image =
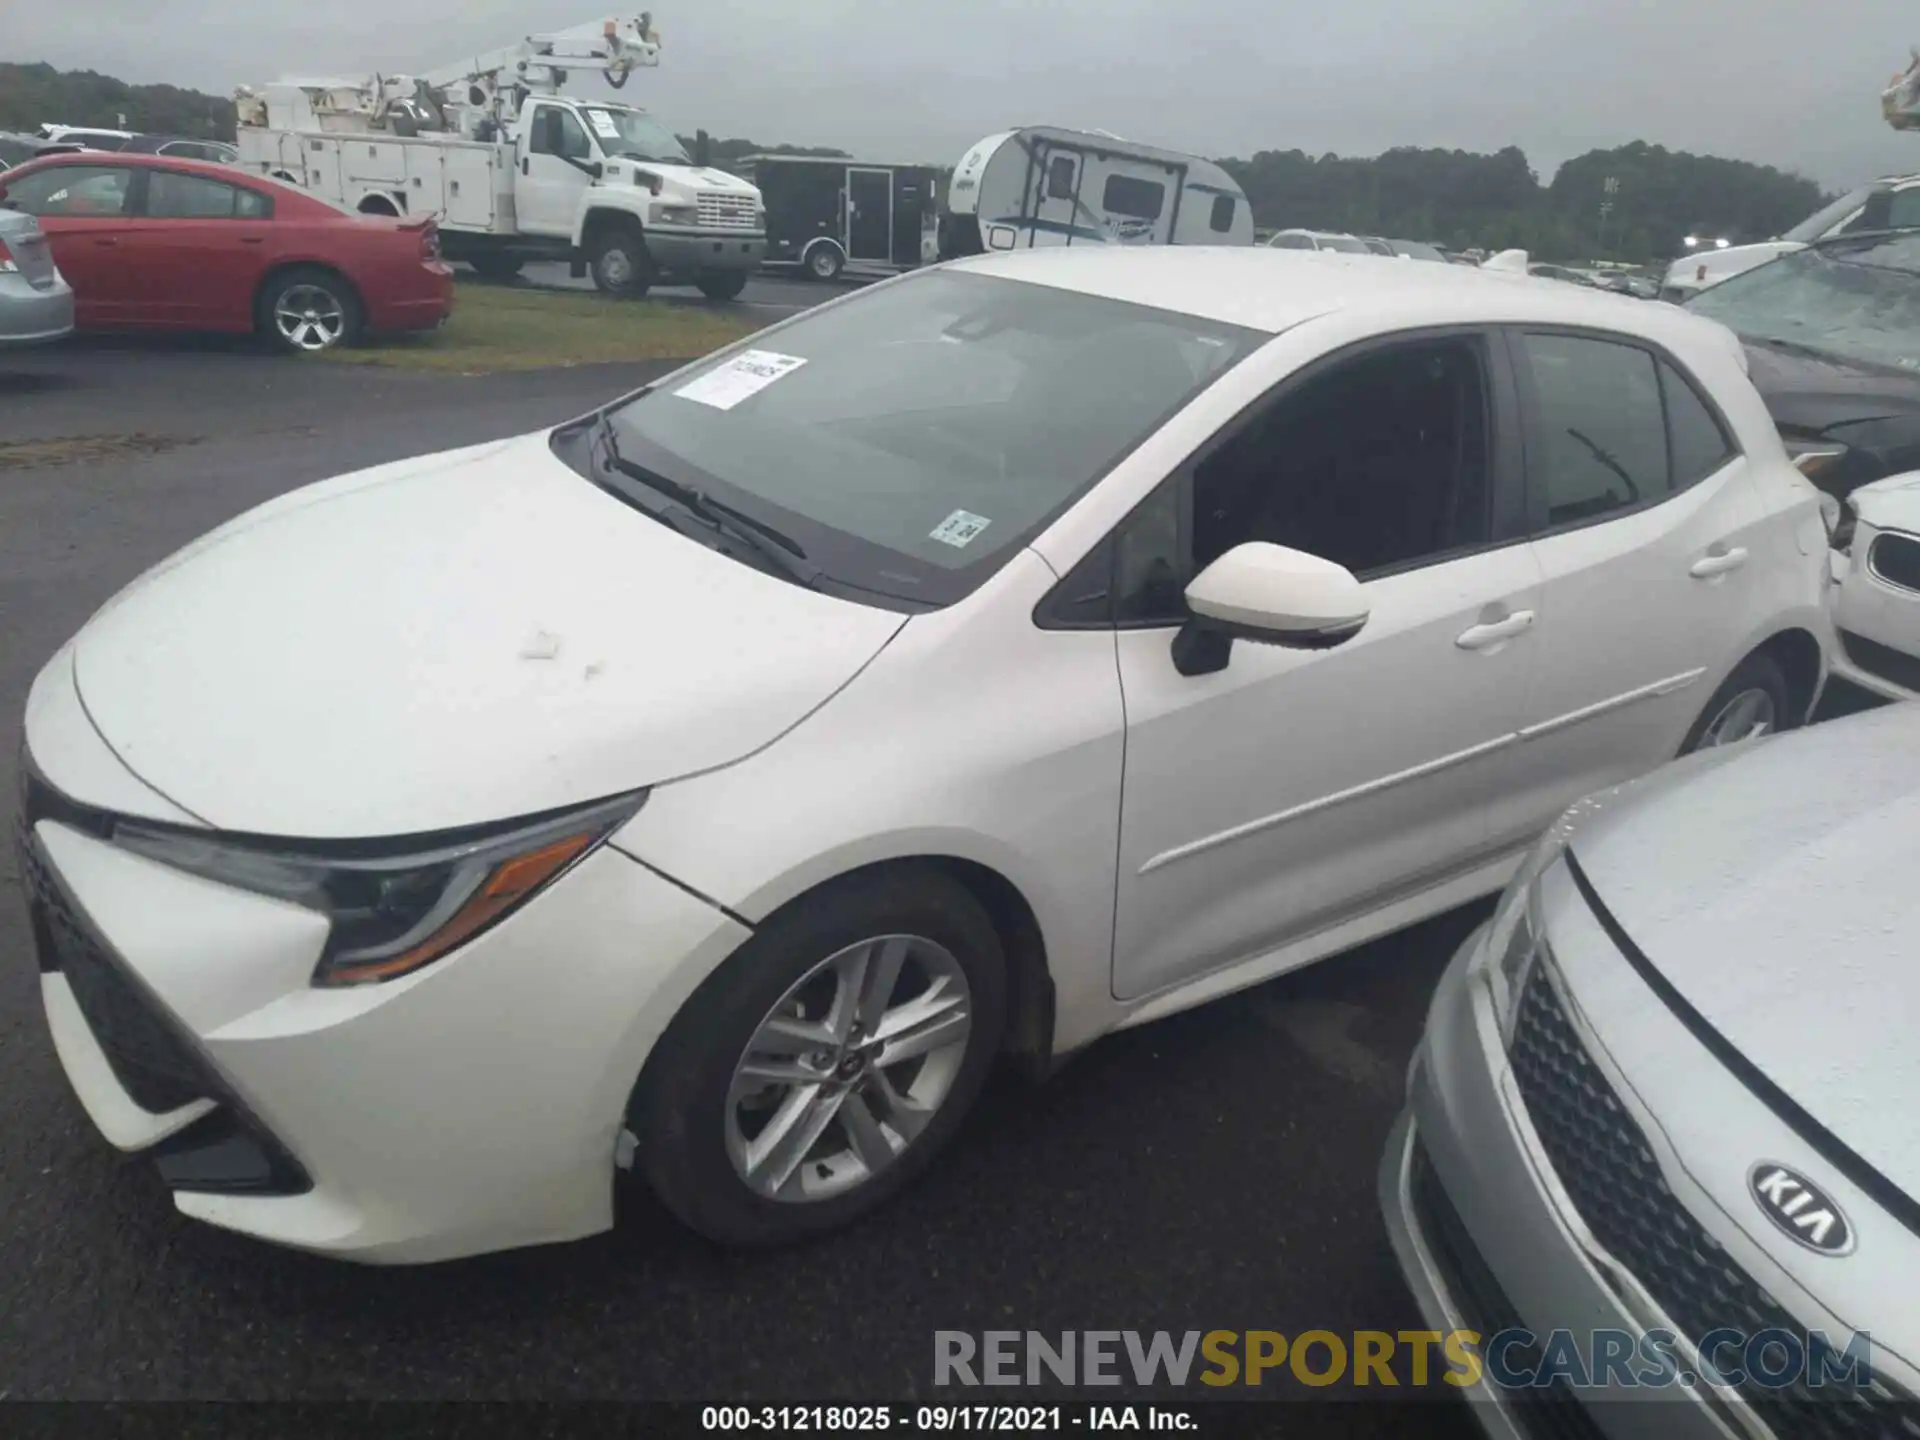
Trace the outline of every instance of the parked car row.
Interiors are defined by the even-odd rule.
[[[0,174],[0,212],[9,223],[0,236],[34,254],[43,243],[58,272],[33,279],[15,255],[17,282],[0,263],[0,337],[57,339],[48,322],[62,306],[72,309],[70,330],[256,333],[288,351],[307,352],[351,343],[364,334],[429,329],[444,323],[453,304],[452,271],[440,257],[437,225],[429,216],[408,220],[353,214],[295,187],[218,164],[148,153],[79,151],[37,159]]]

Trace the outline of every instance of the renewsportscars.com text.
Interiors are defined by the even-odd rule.
[[[1539,1388],[1559,1383],[1630,1388],[1706,1385],[1862,1389],[1871,1386],[1870,1336],[1851,1332],[1842,1345],[1820,1332],[1727,1330],[1711,1331],[1693,1352],[1672,1332],[1503,1330],[1487,1337],[1469,1330],[1334,1331],[1229,1331],[935,1332],[935,1386],[1190,1386],[1259,1386],[1272,1380],[1309,1386],[1422,1387],[1437,1382],[1457,1387]]]

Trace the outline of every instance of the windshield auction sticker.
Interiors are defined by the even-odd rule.
[[[596,132],[604,138],[619,138],[619,130],[611,115],[607,111],[596,109],[589,109],[586,113],[591,124]]]
[[[761,350],[748,350],[682,386],[673,393],[677,396],[721,410],[729,410],[805,364],[805,359]]]
[[[980,535],[991,523],[989,519],[958,508],[930,532],[929,538],[957,548],[965,547]]]

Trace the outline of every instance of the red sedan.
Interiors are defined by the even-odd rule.
[[[445,321],[453,304],[452,270],[440,257],[437,226],[431,217],[406,220],[352,214],[294,187],[223,165],[142,154],[81,152],[29,162],[0,176],[0,205],[36,216],[76,297],[76,326],[83,330],[164,330],[259,334],[289,351],[315,351],[355,341],[361,334],[434,328]]]

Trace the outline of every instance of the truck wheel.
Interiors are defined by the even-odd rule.
[[[839,246],[829,241],[817,242],[806,254],[804,260],[805,269],[812,278],[822,281],[831,281],[837,278],[844,268],[846,258]]]
[[[481,278],[501,283],[510,282],[520,274],[524,261],[515,255],[492,252],[482,252],[467,258],[467,262]]]
[[[255,320],[260,333],[284,352],[311,353],[354,343],[359,337],[364,321],[361,303],[351,287],[338,274],[316,267],[299,267],[271,278],[261,293]]]
[[[625,298],[642,298],[652,284],[652,263],[642,233],[631,225],[601,229],[589,243],[589,268],[596,288],[605,293]]]
[[[724,302],[737,299],[746,286],[749,277],[747,271],[708,271],[697,276],[696,283],[702,294],[711,300]]]

